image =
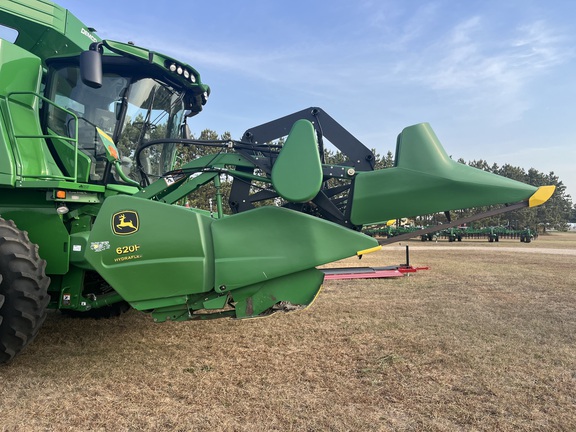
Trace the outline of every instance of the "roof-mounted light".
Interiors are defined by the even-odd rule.
[[[181,76],[185,79],[190,81],[192,83],[196,83],[197,79],[192,70],[184,66],[174,62],[166,62],[165,66],[172,72],[177,74]]]

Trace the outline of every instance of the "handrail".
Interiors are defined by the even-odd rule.
[[[74,168],[72,177],[64,176],[47,175],[39,176],[25,176],[20,172],[16,174],[21,178],[33,178],[52,179],[73,181],[77,181],[78,167],[78,116],[73,112],[64,108],[47,98],[35,92],[29,91],[16,91],[7,94],[6,99],[7,115],[10,127],[10,132],[14,142],[19,138],[26,138],[59,139],[73,143],[74,147]],[[74,137],[64,136],[60,135],[40,134],[36,135],[16,134],[15,131],[12,114],[10,110],[10,98],[15,95],[31,95],[38,98],[48,104],[49,104],[71,116],[75,122],[74,133]],[[21,170],[22,164],[22,159],[16,144],[13,148],[19,163],[16,168]],[[22,104],[22,102],[12,98],[13,102]]]

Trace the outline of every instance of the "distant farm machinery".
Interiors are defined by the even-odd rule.
[[[533,230],[528,227],[521,229],[512,229],[504,226],[473,228],[471,227],[460,227],[444,228],[440,225],[433,227],[427,227],[428,232],[421,233],[423,227],[403,226],[383,226],[371,227],[364,230],[364,233],[373,237],[383,237],[389,239],[395,238],[401,235],[405,237],[418,238],[422,241],[435,241],[439,239],[444,239],[450,242],[462,241],[466,239],[474,240],[485,239],[490,242],[499,242],[500,239],[513,239],[525,243],[529,243],[538,237],[537,230]],[[437,228],[431,231],[429,230]]]

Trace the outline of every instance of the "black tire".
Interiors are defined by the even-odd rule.
[[[30,242],[27,233],[18,229],[14,223],[0,218],[0,273],[2,277],[0,284],[0,363],[6,363],[13,359],[20,351],[35,338],[46,317],[47,309],[50,297],[47,291],[51,280],[45,275],[46,261],[39,257],[37,245]]]
[[[126,301],[122,301],[113,304],[104,306],[86,311],[78,311],[70,309],[61,309],[62,314],[73,318],[106,319],[117,317],[126,312],[130,309],[130,305]],[[93,294],[97,296],[114,291],[98,273],[91,271],[86,271],[84,278],[84,284],[83,295],[86,296]]]

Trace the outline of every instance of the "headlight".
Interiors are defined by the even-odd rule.
[[[170,62],[166,62],[165,66],[172,72],[182,76],[184,79],[188,80],[193,83],[194,83],[198,82],[195,76],[191,70],[177,63]]]

